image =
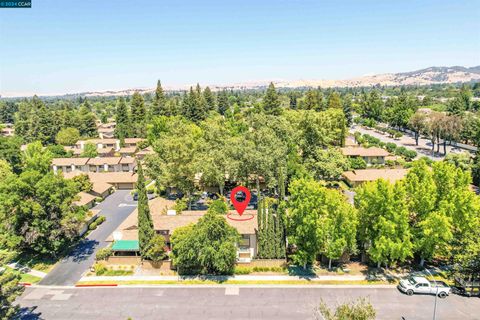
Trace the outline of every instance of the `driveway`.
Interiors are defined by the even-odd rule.
[[[321,299],[331,306],[360,297],[367,297],[377,311],[377,319],[401,319],[412,320],[433,319],[434,296],[426,295],[405,296],[395,288],[341,287],[337,286],[323,287],[300,287],[288,286],[266,287],[244,286],[204,287],[192,286],[187,287],[143,287],[91,288],[28,288],[18,301],[25,313],[22,319],[74,320],[119,319],[173,319],[268,319],[277,320],[314,319],[314,311]],[[437,312],[437,319],[480,319],[480,298],[468,298],[452,295],[444,299],[438,299]]]
[[[79,280],[84,272],[88,270],[93,263],[95,258],[95,253],[101,248],[105,247],[108,243],[105,241],[110,234],[133,212],[137,205],[132,199],[130,194],[131,190],[118,190],[108,197],[101,203],[94,207],[93,209],[101,210],[100,214],[106,216],[106,221],[101,224],[76,246],[69,255],[60,261],[55,267],[40,283],[43,285],[73,285]]]

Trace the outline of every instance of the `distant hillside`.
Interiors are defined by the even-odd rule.
[[[365,87],[378,85],[385,86],[420,85],[442,84],[455,83],[461,83],[475,81],[480,81],[480,66],[468,68],[459,66],[451,67],[431,67],[419,70],[409,72],[381,74],[344,80],[304,80],[278,83],[278,87],[288,87],[290,88],[306,86],[317,87],[315,86],[328,87]]]
[[[361,87],[378,86],[426,85],[437,84],[460,83],[475,81],[480,81],[480,66],[471,67],[455,66],[450,67],[431,67],[419,70],[407,72],[382,74],[366,76],[343,80],[295,80],[291,81],[283,80],[273,80],[273,83],[279,88],[321,87],[325,88],[330,87]],[[101,96],[126,96],[131,95],[136,91],[143,93],[150,93],[154,92],[154,88],[134,88],[117,91],[87,92],[63,95],[59,97],[71,97],[84,96],[88,97]],[[216,91],[224,89],[261,89],[267,86],[270,80],[258,81],[247,82],[229,85],[209,85],[212,90]],[[183,90],[188,89],[189,85],[178,87],[169,87],[163,88],[167,91]]]

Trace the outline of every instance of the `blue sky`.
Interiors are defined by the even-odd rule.
[[[80,0],[76,1],[32,0],[32,9],[0,9],[0,95],[10,95],[68,93],[96,90],[122,89],[136,87],[153,87],[159,78],[168,87],[195,83],[208,84],[222,84],[275,79],[342,79],[376,73],[409,71],[430,66],[480,65],[480,1],[380,1],[345,0],[341,1],[252,0],[232,1],[168,1]]]

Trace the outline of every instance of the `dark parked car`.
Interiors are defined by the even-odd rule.
[[[138,201],[138,194],[136,191],[133,196],[133,200],[136,201]]]

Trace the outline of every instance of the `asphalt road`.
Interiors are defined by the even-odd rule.
[[[408,149],[416,151],[418,153],[418,157],[422,157],[425,156],[435,161],[439,161],[444,159],[445,155],[443,153],[443,144],[440,149],[441,153],[439,154],[432,154],[431,149],[431,143],[428,139],[422,138],[419,139],[419,144],[420,145],[416,146],[414,138],[405,133],[401,138],[397,140],[390,137],[376,132],[372,129],[368,130],[358,125],[354,125],[350,130],[352,134],[357,131],[363,134],[368,134],[379,139],[383,142],[387,143],[392,142],[400,146],[403,146]],[[451,151],[452,147],[447,145],[447,153]],[[435,145],[435,150],[437,148]]]
[[[136,202],[133,201],[129,190],[118,190],[98,205],[93,208],[101,211],[100,214],[106,216],[106,221],[93,231],[74,248],[70,254],[57,264],[53,270],[39,283],[43,285],[73,285],[79,280],[84,272],[87,271],[94,261],[96,251],[104,247],[109,243],[105,242],[108,237],[133,211],[136,207]]]
[[[270,319],[274,320],[289,319],[315,319],[313,312],[322,298],[330,306],[359,297],[368,297],[377,311],[377,319],[402,319],[402,315],[407,320],[432,319],[433,313],[434,296],[407,296],[401,293],[395,288],[334,288],[291,287],[261,288],[228,286],[226,287],[172,287],[128,288],[123,287],[111,288],[28,288],[18,301],[21,305],[23,313],[22,319],[44,319],[53,320],[57,319],[80,320],[98,319],[127,320],[130,316],[133,320],[158,319]],[[438,299],[437,319],[480,319],[480,298],[466,298],[453,295],[443,299]]]

